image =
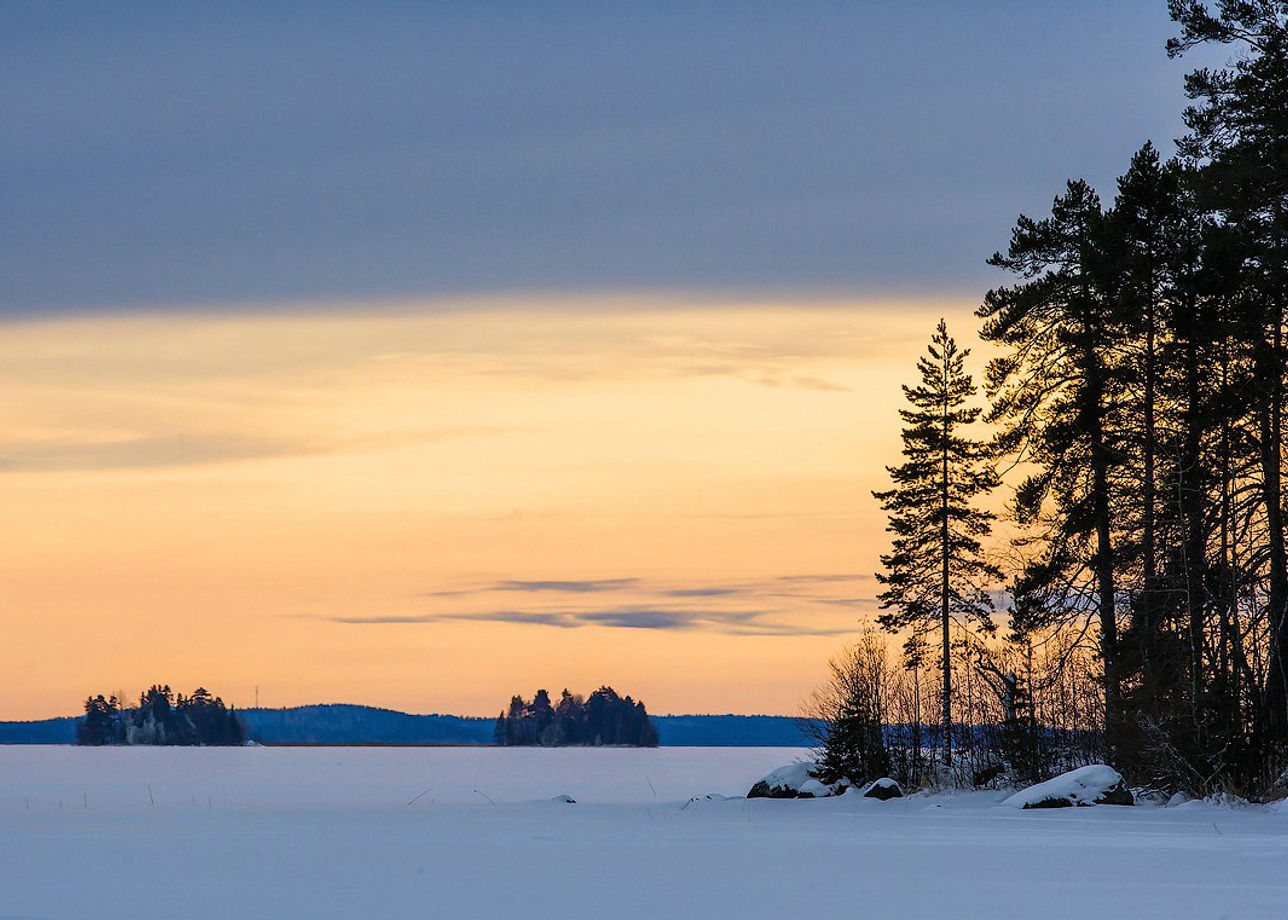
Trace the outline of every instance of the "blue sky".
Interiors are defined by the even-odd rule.
[[[332,300],[523,291],[647,290],[879,293],[980,291],[995,280],[983,260],[1004,243],[1016,213],[1042,210],[1067,178],[1081,174],[1105,191],[1139,143],[1151,138],[1167,151],[1180,129],[1181,75],[1193,62],[1168,62],[1162,44],[1172,31],[1162,0],[1053,2],[763,3],[0,3],[0,111],[0,311],[11,316],[88,309]]]

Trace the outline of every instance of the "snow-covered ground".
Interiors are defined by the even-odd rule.
[[[1288,899],[1288,813],[1262,808],[1218,808],[1206,804],[1023,811],[1000,805],[1005,793],[917,796],[881,802],[852,795],[824,800],[688,800],[705,792],[739,797],[762,775],[804,753],[780,749],[383,749],[379,748],[115,749],[0,747],[0,918],[448,918],[808,917],[1283,918]]]

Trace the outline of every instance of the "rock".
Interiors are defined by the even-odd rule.
[[[896,781],[888,777],[884,777],[874,781],[867,786],[862,793],[863,797],[874,798],[883,801],[899,797],[903,797],[904,793]]]
[[[567,794],[560,794],[551,798],[550,801],[557,803],[570,804],[575,804],[577,801]]]
[[[798,796],[804,798],[827,797],[829,793],[828,787],[816,779],[812,779],[802,784],[796,791]]]
[[[1135,806],[1134,796],[1122,781],[1103,792],[1090,804],[1126,806]]]
[[[747,794],[747,798],[820,798],[839,794],[849,783],[843,780],[830,786],[821,782],[813,775],[818,766],[810,762],[798,762],[776,769],[755,783]]]
[[[1095,764],[1076,769],[1018,792],[1006,799],[1002,804],[1025,809],[1102,805],[1135,805],[1134,799],[1123,778],[1115,769],[1103,764]]]

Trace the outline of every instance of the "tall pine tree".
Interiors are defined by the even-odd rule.
[[[1190,133],[1181,143],[1182,153],[1199,168],[1200,196],[1239,250],[1240,269],[1233,292],[1246,328],[1251,326],[1256,386],[1249,395],[1255,414],[1264,537],[1261,548],[1264,558],[1270,650],[1260,717],[1272,740],[1288,743],[1288,527],[1284,512],[1284,451],[1285,377],[1288,372],[1288,34],[1288,4],[1266,0],[1221,0],[1213,5],[1199,0],[1168,0],[1171,14],[1182,34],[1168,42],[1168,54],[1174,57],[1203,42],[1232,45],[1245,54],[1223,69],[1202,68],[1187,75],[1186,91],[1195,102],[1184,114]]]
[[[921,384],[902,388],[911,408],[899,410],[903,421],[903,464],[888,468],[894,484],[891,490],[873,493],[889,516],[888,530],[894,534],[892,551],[880,558],[884,571],[876,576],[885,589],[879,596],[884,613],[878,622],[891,631],[937,623],[941,633],[943,753],[945,765],[951,764],[952,720],[951,626],[954,619],[992,631],[992,602],[987,587],[1001,578],[1000,570],[984,558],[980,540],[991,532],[992,513],[975,507],[975,501],[998,483],[985,443],[970,439],[963,431],[978,419],[982,409],[968,404],[977,390],[963,363],[970,350],[960,350],[941,320],[927,350],[918,363]]]
[[[1121,369],[1117,358],[1122,342],[1116,261],[1105,257],[1105,218],[1098,195],[1083,180],[1069,181],[1065,194],[1055,199],[1049,218],[1018,218],[1007,253],[996,253],[988,262],[1019,276],[1019,284],[990,290],[977,314],[985,320],[980,336],[1009,350],[989,364],[987,383],[993,401],[988,420],[999,424],[998,445],[1035,469],[1017,488],[1015,506],[1019,523],[1033,526],[1043,551],[1033,557],[1016,581],[1013,625],[1019,633],[1059,625],[1090,614],[1098,620],[1104,694],[1104,724],[1108,747],[1115,750],[1122,726],[1117,618],[1118,541],[1124,524],[1116,514],[1112,483],[1126,453],[1117,414],[1123,410]]]

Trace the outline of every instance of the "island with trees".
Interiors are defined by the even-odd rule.
[[[77,743],[81,745],[140,745],[225,746],[240,745],[245,742],[245,729],[236,712],[226,707],[222,699],[199,687],[191,695],[175,694],[168,685],[154,685],[141,695],[137,706],[127,706],[115,695],[106,698],[101,694],[88,698],[85,703],[85,715],[76,725]]]
[[[603,686],[584,698],[565,689],[557,703],[552,703],[549,692],[539,689],[530,701],[518,695],[513,697],[507,710],[496,719],[494,737],[497,745],[560,746],[598,746],[605,745],[655,747],[659,742],[658,730],[650,718],[643,702],[633,700],[629,695],[621,698],[611,687]]]

